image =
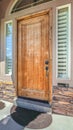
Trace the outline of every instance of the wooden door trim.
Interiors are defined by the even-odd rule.
[[[49,31],[49,45],[50,43],[49,48],[49,52],[50,56],[48,57],[50,57],[49,61],[50,59],[49,68],[49,74],[50,72],[49,77],[49,82],[50,80],[49,85],[49,95],[50,95],[48,100],[51,105],[52,101],[52,48],[53,48],[52,44],[53,32],[52,34],[53,24],[53,18],[52,7],[49,14],[50,21],[49,19],[49,28],[50,26]]]
[[[43,11],[32,14],[22,17],[21,17],[17,19],[17,23],[22,20],[26,20],[40,16],[42,16],[48,14],[50,19],[49,24],[49,30],[48,28],[49,34],[49,41],[50,47],[49,45],[50,49],[49,47],[50,55],[50,57],[49,70],[50,75],[49,73],[50,76],[49,77],[50,83],[49,81],[49,86],[50,86],[48,90],[49,90],[48,95],[49,93],[49,97],[48,102],[51,103],[52,101],[52,24],[53,26],[52,19],[52,8],[49,9],[44,11]],[[17,90],[17,97],[18,95],[18,46],[17,49],[17,88],[16,86]],[[17,43],[18,43],[18,35],[17,37]],[[18,27],[17,28],[18,30]],[[17,45],[18,45],[18,44],[17,44]]]
[[[42,16],[46,14],[49,14],[50,10],[52,10],[52,8],[50,8],[50,9],[38,12],[24,16],[23,16],[19,18],[17,18],[17,22],[22,21],[20,20],[25,20],[33,18],[40,16]]]

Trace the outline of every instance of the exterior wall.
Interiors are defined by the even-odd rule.
[[[73,64],[73,50],[72,52],[73,44],[73,36],[72,38],[73,30],[73,25],[72,27],[73,21],[73,14],[72,16],[73,12],[73,1],[71,0],[56,0],[55,5],[55,9],[58,5],[59,6],[71,3],[71,76],[69,80],[61,80],[56,78],[56,37],[53,37],[54,42],[53,43],[53,85],[57,85],[57,83],[65,83],[69,84],[70,87],[73,87],[73,66],[72,68]],[[53,27],[54,29],[53,32],[54,30],[53,35],[56,33],[56,17],[54,17],[54,24]],[[56,13],[55,11],[57,10],[54,10],[54,13]],[[53,15],[56,16],[55,14]]]
[[[0,25],[1,29],[0,36],[0,53],[1,51],[0,58],[0,80],[2,83],[5,82],[12,82],[14,87],[15,85],[16,87],[17,82],[16,84],[16,76],[17,68],[16,70],[17,60],[17,52],[16,54],[17,46],[16,47],[17,39],[17,28],[16,23],[17,25],[17,19],[19,19],[21,17],[31,14],[47,9],[52,8],[53,12],[53,21],[52,25],[53,23],[52,38],[53,36],[52,41],[52,45],[53,63],[52,61],[53,69],[53,76],[52,80],[53,82],[53,86],[56,86],[58,82],[59,83],[69,83],[69,86],[72,87],[73,87],[73,66],[72,68],[73,64],[73,52],[72,50],[73,46],[72,42],[73,44],[73,37],[71,37],[71,79],[69,80],[60,80],[56,78],[56,7],[59,6],[71,3],[71,34],[73,34],[73,25],[72,27],[73,21],[73,0],[54,0],[50,2],[39,5],[38,5],[34,7],[29,8],[22,11],[17,12],[13,14],[9,14],[11,13],[9,12],[12,7],[13,7],[13,2],[14,4],[15,0],[2,0],[2,2],[0,2],[0,13],[1,11],[0,18],[0,23],[1,21]],[[4,72],[5,64],[5,45],[4,28],[4,23],[9,20],[13,20],[13,74],[14,75],[10,76],[5,75],[5,70]],[[4,7],[6,8],[3,8]]]
[[[12,6],[10,5],[17,0],[1,0],[0,3],[0,18],[6,17],[5,16],[5,15],[7,11],[9,6]],[[13,1],[13,2],[12,2],[12,1]]]
[[[52,109],[53,113],[60,114],[68,116],[73,116],[73,88],[67,88],[56,86],[54,86],[53,92],[53,96]]]
[[[2,99],[12,102],[14,99],[16,95],[15,87],[14,87],[12,82],[0,81],[0,99]]]

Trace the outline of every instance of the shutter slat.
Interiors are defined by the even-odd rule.
[[[58,19],[58,24],[64,24],[68,21],[65,19],[60,19],[59,21]]]
[[[62,27],[64,28],[58,28],[58,32],[63,32],[67,33],[66,30],[67,32],[67,27]]]
[[[67,39],[61,39],[57,41],[59,42],[57,43],[62,42],[65,44],[67,44],[65,42],[67,42]]]
[[[61,14],[59,11],[58,16],[64,16],[62,15],[66,16],[67,14],[66,10],[65,12],[61,12]]]

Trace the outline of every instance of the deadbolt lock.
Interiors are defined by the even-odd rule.
[[[48,65],[49,63],[48,59],[47,61],[46,59],[45,64]]]

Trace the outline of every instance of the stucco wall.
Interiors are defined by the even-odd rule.
[[[16,47],[16,44],[17,40],[16,40],[17,38],[16,33],[17,35],[16,29],[17,31],[16,26],[16,19],[22,16],[34,13],[34,12],[38,12],[46,9],[52,8],[53,10],[53,24],[52,39],[53,49],[52,47],[53,60],[52,65],[53,63],[53,79],[52,77],[53,81],[52,79],[53,83],[53,86],[57,85],[57,83],[69,83],[70,87],[73,87],[73,66],[72,68],[73,64],[73,50],[72,52],[73,44],[73,38],[71,35],[71,79],[69,80],[60,80],[56,78],[56,7],[62,5],[68,4],[71,3],[71,34],[73,34],[73,14],[72,16],[73,12],[73,0],[54,0],[51,2],[46,3],[42,5],[42,4],[35,7],[31,7],[30,9],[25,9],[25,12],[24,10],[11,15],[9,14],[8,13],[9,8],[11,7],[13,6],[11,6],[14,1],[15,3],[15,0],[2,0],[0,3],[0,12],[1,26],[1,30],[0,35],[1,33],[0,37],[1,35],[0,47],[1,51],[0,51],[1,53],[0,62],[1,60],[0,65],[0,79],[7,80],[11,81],[13,78],[13,82],[15,82],[16,78],[15,77],[16,70],[15,67],[16,61],[15,63],[16,49],[15,51]],[[4,55],[4,44],[5,46],[4,39],[4,22],[8,20],[9,20],[12,19],[14,23],[13,26],[14,27],[13,34],[14,32],[13,39],[13,65],[14,66],[13,69],[14,67],[13,76],[11,77],[7,76],[4,74],[4,70],[3,67],[5,66]]]
[[[10,7],[13,3],[14,2],[17,0],[1,0],[0,3],[0,18],[4,18],[5,15],[8,9],[8,7]]]

